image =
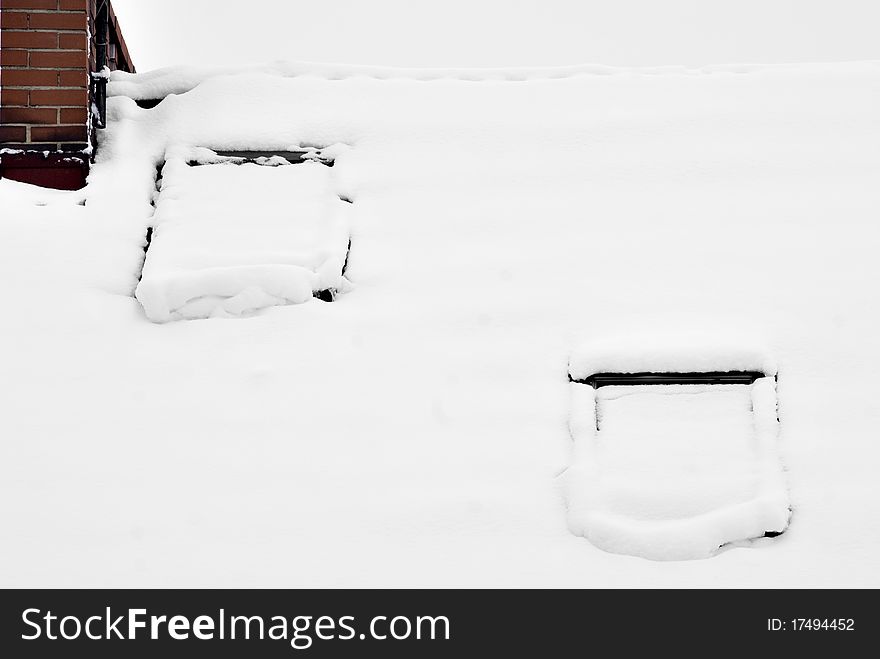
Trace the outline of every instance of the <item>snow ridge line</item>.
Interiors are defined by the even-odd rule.
[[[880,61],[867,60],[856,62],[809,64],[737,64],[696,67],[677,66],[621,67],[593,64],[547,67],[430,68],[332,64],[305,62],[277,62],[265,65],[218,68],[181,66],[164,68],[140,74],[131,74],[120,71],[112,71],[108,88],[108,96],[123,96],[138,100],[151,100],[188,92],[206,80],[215,77],[246,74],[267,74],[287,78],[311,77],[328,81],[343,81],[355,79],[424,82],[527,82],[562,80],[587,76],[656,76],[660,75],[699,76],[723,74],[738,75],[774,71],[809,71],[832,70],[841,68],[880,69]]]

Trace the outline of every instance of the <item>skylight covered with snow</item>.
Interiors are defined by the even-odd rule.
[[[157,322],[231,315],[240,316],[269,306],[302,303],[321,293],[331,297],[347,287],[342,273],[348,257],[350,238],[345,214],[349,207],[333,190],[332,169],[315,158],[292,163],[281,156],[260,157],[253,161],[219,155],[207,149],[181,149],[169,152],[161,167],[156,212],[151,223],[149,248],[137,296],[149,318]]]

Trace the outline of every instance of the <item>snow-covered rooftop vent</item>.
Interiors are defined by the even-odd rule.
[[[351,206],[336,191],[331,166],[334,160],[319,149],[305,148],[280,152],[222,152],[204,148],[176,147],[166,154],[148,254],[136,295],[150,320],[157,322],[225,316],[242,316],[270,306],[305,303],[315,297],[328,301],[351,287],[344,275],[350,247],[348,213]]]
[[[571,364],[572,409],[570,427],[575,445],[573,463],[564,476],[570,529],[604,550],[659,560],[679,560],[711,557],[724,547],[780,535],[788,526],[790,514],[789,500],[777,451],[778,430],[775,363],[760,345],[708,335],[684,333],[661,338],[655,335],[590,343],[574,353]]]

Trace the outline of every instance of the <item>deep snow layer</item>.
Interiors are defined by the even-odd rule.
[[[125,97],[112,98],[97,163],[84,193],[47,195],[0,181],[0,271],[4,285],[0,495],[5,542],[0,545],[0,581],[5,585],[200,585],[869,586],[880,586],[876,430],[880,417],[877,276],[880,151],[880,63],[831,66],[754,68],[739,72],[534,76],[481,81],[392,79],[255,72],[173,80],[179,93],[147,111]],[[604,552],[568,531],[559,476],[571,462],[569,359],[577,345],[639,330],[719,327],[764,341],[779,369],[780,451],[795,513],[789,531],[765,547],[727,551],[712,560],[659,563]],[[157,166],[174,146],[276,150],[347,144],[333,171],[340,193],[352,200],[351,292],[331,304],[316,301],[268,310],[245,320],[213,319],[155,325],[132,296],[142,264]]]

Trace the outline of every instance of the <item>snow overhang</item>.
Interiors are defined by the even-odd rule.
[[[778,371],[776,363],[767,348],[757,339],[741,334],[712,331],[702,332],[686,329],[672,332],[647,332],[590,341],[583,344],[573,351],[569,364],[569,375],[572,381],[588,383],[594,385],[629,376],[634,379],[638,376],[645,378],[643,384],[656,384],[721,383],[726,380],[730,383],[750,383],[761,377],[775,377]]]

